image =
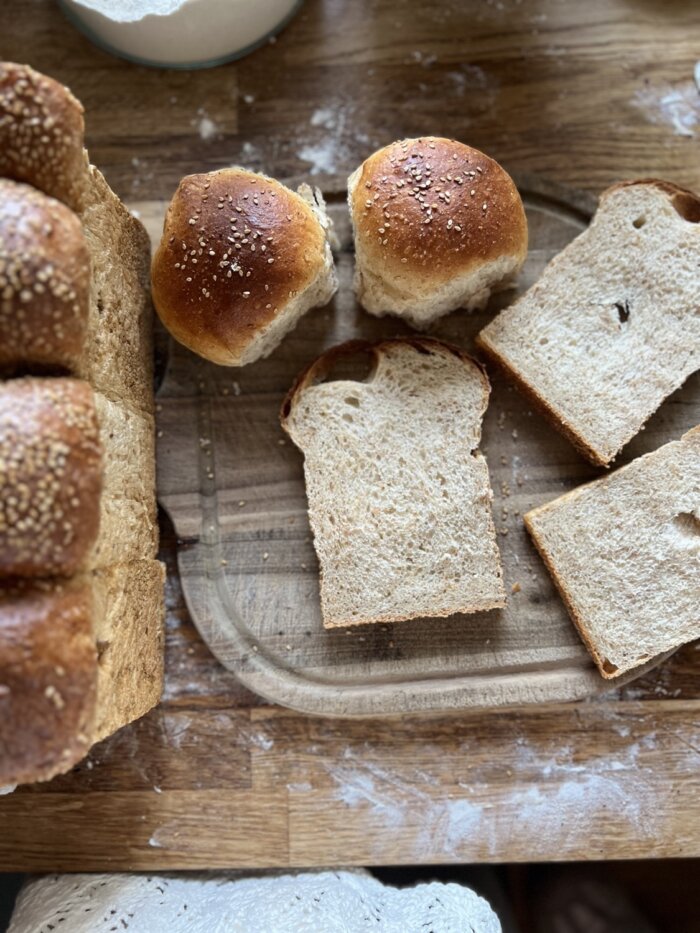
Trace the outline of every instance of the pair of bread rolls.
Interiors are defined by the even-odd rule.
[[[331,248],[331,227],[320,193],[303,184],[296,193],[268,177],[237,168],[184,178],[168,208],[162,240],[152,266],[153,298],[160,318],[176,339],[200,355],[222,365],[243,366],[269,354],[309,309],[328,303],[337,287]],[[523,264],[527,250],[527,227],[522,201],[510,176],[490,157],[455,140],[429,137],[399,141],[373,154],[348,179],[349,206],[354,230],[356,259],[355,288],[360,303],[373,315],[397,314],[421,329],[453,309],[482,307],[494,290],[508,286]]]

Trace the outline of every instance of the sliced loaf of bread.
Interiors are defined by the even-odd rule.
[[[666,445],[607,476],[580,487],[563,496],[526,514],[524,521],[559,590],[570,613],[604,678],[610,678],[640,665],[695,638],[700,637],[700,425],[685,434],[681,440]]]
[[[636,435],[657,407],[700,366],[700,198],[688,191],[659,180],[643,180],[618,184],[605,192],[590,227],[552,260],[535,286],[484,329],[476,343],[541,406],[557,426],[589,460],[598,465],[608,465],[627,442]]]
[[[299,378],[284,402],[281,417],[283,426],[304,454],[310,520],[321,569],[321,600],[324,625],[330,627],[450,615],[503,607],[505,595],[491,509],[491,492],[487,465],[478,448],[490,387],[482,368],[461,350],[432,339],[405,338],[370,344],[359,340],[336,347],[319,358]],[[365,382],[350,378],[323,381],[334,370],[347,369],[349,359],[364,355],[372,360],[373,370]]]

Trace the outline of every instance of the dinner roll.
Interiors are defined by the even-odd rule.
[[[205,174],[187,176],[181,181],[166,214],[162,239],[152,263],[152,286],[154,303],[162,321],[176,339],[198,354],[221,365],[242,366],[271,353],[307,310],[328,303],[337,286],[329,240],[330,226],[321,194],[302,184],[297,194],[271,178],[236,167]]]
[[[509,286],[525,260],[527,249],[527,224],[522,201],[512,180],[499,164],[479,151],[454,140],[436,137],[398,141],[372,154],[348,179],[349,206],[354,230],[356,259],[355,288],[358,299],[365,309],[375,315],[397,314],[421,329],[453,309],[482,307],[492,292]]]
[[[87,325],[90,290],[90,257],[80,221],[65,205],[25,184],[0,178],[0,369],[7,371],[37,367],[73,369],[82,355]]]
[[[68,576],[77,570],[97,537],[102,485],[102,453],[93,390],[86,382],[65,378],[24,378],[3,382],[0,387],[0,577],[23,576],[29,577]]]
[[[24,65],[8,62],[0,62],[0,176],[23,181],[61,201],[76,210],[81,207],[88,173],[88,161],[84,146],[84,130],[83,107],[67,88],[59,82]]]

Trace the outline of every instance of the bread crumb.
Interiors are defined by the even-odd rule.
[[[267,561],[269,557],[269,553],[267,552],[265,552],[262,557],[263,561]]]
[[[519,593],[521,590],[521,584],[518,582],[516,582],[512,584],[511,588],[511,592],[514,594]]]
[[[222,567],[223,566],[227,566],[228,565],[228,561],[225,559],[221,559],[220,563]]]
[[[246,501],[245,500],[240,500],[238,503],[239,508],[240,507],[244,507],[246,505]]]

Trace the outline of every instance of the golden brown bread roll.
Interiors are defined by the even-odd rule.
[[[83,351],[87,325],[90,290],[90,257],[81,224],[76,215],[62,203],[24,184],[0,178],[0,356],[0,367],[6,372],[33,367],[72,370],[78,366]]]
[[[80,209],[88,166],[87,157],[84,148],[84,130],[83,107],[64,85],[23,65],[0,61],[0,176],[25,182],[63,202],[75,210]]]
[[[79,568],[97,537],[102,485],[102,454],[93,391],[85,382],[64,378],[48,379],[24,378],[0,383],[0,577],[69,575]]]
[[[308,309],[327,303],[337,287],[329,241],[329,226],[321,195],[302,185],[297,194],[273,179],[238,167],[184,177],[175,193],[165,219],[163,236],[152,265],[152,293],[158,315],[175,338],[199,355],[223,365],[241,366],[268,355]]]
[[[81,581],[73,582],[14,580],[0,583],[0,785],[47,779],[69,768],[84,756],[90,744],[94,721],[97,681],[97,654],[92,628],[92,600],[90,587]]]
[[[460,307],[472,309],[484,305],[492,291],[508,286],[521,267],[527,254],[527,225],[523,205],[512,179],[497,162],[477,150],[453,140],[436,137],[400,140],[374,153],[348,179],[349,206],[354,230],[356,258],[355,287],[361,305],[376,316],[391,313],[407,318],[414,326],[425,327],[441,315]]]

